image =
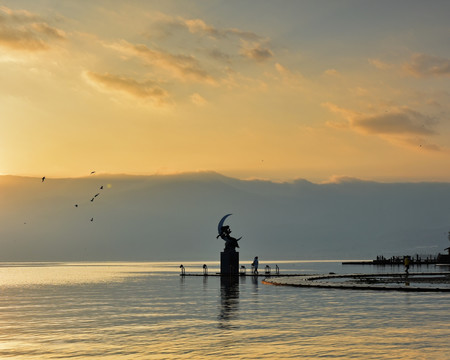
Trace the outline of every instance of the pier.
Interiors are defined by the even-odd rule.
[[[343,265],[379,265],[384,266],[389,265],[393,265],[404,266],[404,257],[409,256],[410,260],[409,264],[412,266],[415,265],[434,265],[439,263],[438,259],[439,255],[421,255],[415,254],[417,255],[411,256],[407,255],[403,256],[391,256],[389,259],[384,256],[380,255],[376,259],[372,260],[360,261],[350,261],[342,262]]]
[[[273,274],[275,273],[269,274],[262,273],[254,274],[241,274],[237,275],[229,274],[225,274],[223,275],[219,273],[208,274],[194,273],[183,273],[179,275],[182,276],[187,276],[208,277],[237,277],[235,278],[244,277],[260,277],[264,278],[273,277],[284,277],[307,276],[304,274]]]

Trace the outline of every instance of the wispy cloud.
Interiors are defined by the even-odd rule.
[[[352,122],[354,118],[358,115],[357,113],[351,110],[343,108],[335,104],[330,102],[327,102],[322,104],[323,107],[327,108],[330,112],[335,113],[341,116],[349,122]]]
[[[263,62],[273,57],[274,55],[272,51],[267,47],[260,43],[249,42],[243,41],[242,43],[241,50],[241,54],[245,57],[252,60],[259,62]]]
[[[151,81],[139,82],[133,79],[106,73],[102,74],[91,72],[85,72],[85,76],[89,81],[105,90],[112,91],[117,91],[125,93],[134,97],[146,100],[150,100],[157,105],[161,105],[165,103],[169,95],[168,92],[163,89],[157,84]]]
[[[277,74],[281,77],[283,84],[289,85],[297,88],[301,86],[305,81],[305,79],[303,75],[297,71],[294,72],[289,69],[285,66],[277,62],[274,66]]]
[[[380,114],[365,116],[359,116],[352,119],[352,126],[362,130],[370,134],[397,134],[422,135],[426,136],[435,134],[435,132],[432,128],[436,123],[436,121],[429,117],[411,109],[406,108]]]
[[[404,68],[411,74],[418,77],[427,76],[450,76],[450,59],[431,55],[423,54],[416,54],[411,57],[410,61],[404,64]]]
[[[203,106],[207,104],[208,103],[206,99],[199,94],[197,93],[195,93],[191,95],[190,98],[193,104],[197,105],[198,106]]]
[[[326,180],[321,182],[321,184],[344,184],[346,183],[351,184],[369,182],[366,180],[362,179],[353,177],[338,175],[333,175],[328,179]]]
[[[172,37],[181,36],[181,34],[188,34],[196,36],[196,41],[212,40],[216,46],[215,49],[219,46],[220,50],[209,51],[210,55],[217,60],[224,61],[229,61],[234,55],[241,55],[248,59],[258,62],[264,61],[274,56],[273,51],[268,47],[269,39],[253,32],[235,28],[223,28],[212,25],[202,19],[196,18],[186,18],[179,16],[171,16],[159,13],[152,18],[152,27],[153,31],[146,33],[151,38],[155,36]]]
[[[330,77],[341,78],[342,76],[342,74],[338,71],[335,69],[328,69],[323,72],[323,75]]]
[[[50,25],[40,16],[24,10],[13,10],[1,5],[0,10],[0,46],[15,50],[28,51],[38,51],[50,49],[50,45],[53,40],[62,40],[66,38],[65,32]]]
[[[393,109],[383,113],[367,114],[363,114],[347,109],[343,108],[331,103],[321,104],[332,112],[340,115],[346,121],[342,122],[331,121],[327,122],[328,126],[339,129],[350,129],[368,135],[376,135],[395,143],[402,145],[413,146],[435,151],[441,148],[437,145],[429,142],[430,137],[437,134],[435,128],[438,123],[436,119],[406,107]]]
[[[177,31],[184,30],[197,35],[204,36],[216,39],[232,37],[237,37],[244,40],[251,41],[261,41],[263,37],[253,32],[234,28],[220,28],[207,23],[204,20],[196,18],[190,19],[179,16],[172,16],[158,12],[153,18],[153,27],[156,31],[157,34],[162,34],[166,36],[174,35]]]
[[[221,50],[214,48],[216,49],[209,50],[208,53],[210,57],[217,61],[229,64],[231,63],[231,56],[225,52]]]
[[[163,69],[171,73],[175,77],[184,81],[194,81],[214,84],[216,82],[212,75],[209,74],[195,57],[191,55],[175,54],[165,51],[152,49],[146,45],[142,44],[132,44],[122,40],[121,42],[105,45],[127,56],[136,58],[147,64]]]
[[[393,65],[383,61],[379,59],[373,59],[373,58],[368,60],[369,64],[380,70],[388,70],[392,68],[393,66]]]

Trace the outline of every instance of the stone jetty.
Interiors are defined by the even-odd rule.
[[[373,290],[417,292],[450,292],[450,272],[437,272],[433,273],[411,273],[407,274],[401,273],[379,274],[354,274],[338,275],[334,274],[322,275],[307,275],[288,277],[273,277],[262,280],[264,284],[305,287],[362,290]]]

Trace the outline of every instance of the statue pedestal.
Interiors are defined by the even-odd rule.
[[[221,253],[220,275],[239,275],[239,253],[235,251],[225,251]]]

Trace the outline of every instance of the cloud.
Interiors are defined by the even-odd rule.
[[[305,95],[309,96],[313,92],[314,84],[300,72],[296,69],[290,69],[284,65],[275,62],[274,66],[275,72],[272,72],[265,76],[272,75],[272,81],[274,81],[276,85],[282,87],[284,92],[284,90],[291,89],[291,91],[300,92]]]
[[[356,115],[357,117],[357,113],[351,110],[340,107],[339,106],[329,102],[324,102],[326,103],[322,103],[322,106],[326,108],[331,112],[335,113],[342,116],[342,117],[346,119],[350,122]]]
[[[178,16],[171,16],[166,14],[158,13],[155,17],[153,22],[156,33],[162,34],[166,36],[173,35],[178,31],[183,30],[188,31],[189,33],[216,39],[234,37],[249,41],[260,41],[264,38],[255,33],[235,28],[221,28],[208,24],[204,20],[196,18],[194,19],[189,19]]]
[[[196,36],[198,41],[214,41],[214,46],[208,43],[207,48],[216,50],[207,50],[210,56],[216,60],[229,63],[231,58],[230,54],[239,52],[244,57],[253,61],[262,62],[275,56],[271,50],[267,45],[270,40],[253,32],[235,28],[220,28],[207,23],[203,19],[195,18],[191,19],[178,16],[171,16],[166,14],[158,13],[152,17],[152,30],[146,34],[151,38],[157,36],[172,37],[181,36],[186,33]],[[220,46],[220,50],[216,49]]]
[[[40,51],[49,49],[50,45],[53,40],[62,40],[66,38],[64,31],[51,26],[37,15],[24,10],[12,10],[3,6],[0,9],[0,46],[15,50],[28,51]]]
[[[362,179],[353,177],[338,175],[333,175],[328,179],[326,180],[321,182],[321,184],[355,184],[368,183],[369,181]]]
[[[227,34],[231,34],[237,36],[241,39],[247,40],[250,41],[259,41],[263,39],[263,37],[255,33],[247,31],[239,30],[241,29],[232,28],[232,29],[225,30]]]
[[[207,100],[197,93],[195,93],[191,95],[190,98],[193,104],[197,105],[198,106],[203,106],[207,104],[208,103]]]
[[[56,28],[50,26],[46,23],[40,22],[42,23],[33,23],[32,26],[35,31],[46,36],[50,38],[61,40],[65,39],[65,34],[63,31]]]
[[[168,93],[153,82],[149,81],[141,82],[128,78],[106,73],[104,74],[100,74],[92,72],[86,72],[85,75],[90,82],[101,87],[101,88],[106,90],[123,92],[136,98],[150,100],[158,105],[163,105],[168,97]]]
[[[253,43],[243,42],[242,46],[241,47],[241,55],[242,55],[247,58],[258,62],[263,62],[273,57],[273,53],[269,48],[265,47],[260,43]]]
[[[142,44],[131,44],[123,40],[122,42],[108,45],[105,45],[116,50],[127,56],[135,57],[146,63],[170,72],[175,77],[184,81],[191,81],[204,82],[213,84],[217,81],[204,69],[196,58],[190,55],[174,54],[165,51],[152,49]]]
[[[302,74],[297,71],[294,72],[289,69],[281,64],[279,63],[275,63],[274,67],[277,72],[281,77],[283,80],[292,84],[293,83],[297,84],[297,85],[305,80]]]
[[[347,120],[350,127],[364,132],[368,134],[390,134],[397,135],[401,134],[430,136],[436,134],[432,128],[436,125],[437,121],[430,117],[408,108],[398,108],[388,112],[371,115],[364,115],[348,109],[343,108],[329,102],[322,105],[332,112],[340,115]]]
[[[369,59],[368,61],[371,65],[380,70],[387,70],[392,68],[392,65],[384,62],[378,59]]]
[[[178,18],[179,20],[179,25],[184,26],[192,33],[201,33],[208,36],[217,37],[221,37],[226,35],[226,33],[212,26],[206,24],[203,20],[199,19],[186,19]]]
[[[213,49],[209,51],[208,52],[208,53],[211,57],[217,61],[223,62],[229,64],[231,63],[231,56],[228,54],[218,49]]]
[[[340,72],[335,69],[328,69],[324,71],[323,75],[330,77],[341,78],[342,76]]]
[[[429,142],[428,140],[422,137],[414,137],[410,138],[406,138],[403,140],[405,144],[415,148],[431,151],[441,151],[442,149],[440,146]]]
[[[423,54],[414,54],[408,63],[404,64],[404,68],[411,74],[418,77],[427,76],[450,76],[450,59]]]
[[[333,121],[328,121],[325,125],[337,129],[350,129],[357,132],[369,135],[376,135],[381,137],[400,146],[419,147],[426,150],[437,151],[441,149],[438,145],[430,143],[428,138],[438,133],[433,128],[439,123],[436,119],[406,107],[394,109],[388,112],[367,115],[343,108],[331,103],[321,104],[330,111],[339,115],[346,120],[341,122]]]
[[[436,134],[432,127],[436,122],[431,118],[411,109],[402,109],[391,112],[381,114],[366,116],[361,116],[353,118],[351,123],[354,128],[358,128],[370,134],[401,134],[424,135],[426,136]]]

